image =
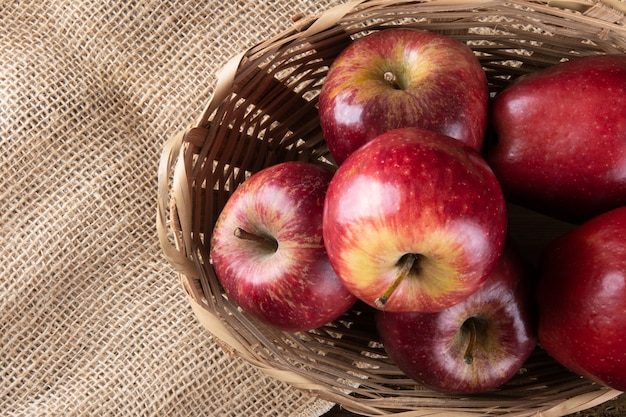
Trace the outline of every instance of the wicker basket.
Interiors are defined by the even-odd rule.
[[[233,189],[256,170],[286,160],[304,160],[332,164],[317,119],[317,97],[330,62],[354,38],[379,29],[400,25],[442,33],[467,43],[481,60],[494,94],[516,77],[574,56],[626,52],[626,6],[616,0],[492,1],[437,0],[429,1],[351,1],[317,16],[298,18],[289,30],[234,57],[220,72],[211,100],[192,126],[169,141],[164,148],[159,171],[159,201],[157,225],[164,254],[178,272],[197,318],[220,342],[223,348],[274,377],[363,415],[450,416],[506,415],[511,416],[561,416],[595,406],[621,393],[592,383],[565,370],[538,348],[519,373],[499,390],[487,394],[464,397],[448,397],[419,387],[392,364],[377,339],[370,310],[359,305],[335,322],[314,331],[294,334],[273,330],[242,313],[224,294],[210,264],[207,245],[215,220]],[[531,255],[561,226],[523,211],[512,210],[511,233],[516,231]]]

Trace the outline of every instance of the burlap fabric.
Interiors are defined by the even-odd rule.
[[[237,52],[288,27],[294,14],[313,14],[340,1],[294,0],[285,2],[254,0],[188,2],[184,1],[4,1],[0,2],[0,412],[4,416],[126,416],[319,416],[331,406],[268,378],[242,361],[225,354],[194,317],[174,271],[162,256],[155,231],[157,168],[163,142],[190,123],[204,106],[211,92],[216,70]]]

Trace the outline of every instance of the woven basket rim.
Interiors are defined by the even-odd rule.
[[[337,31],[345,31],[346,27],[338,27],[345,21],[357,20],[357,16],[402,8],[416,8],[429,6],[433,13],[464,14],[476,9],[487,10],[497,7],[515,8],[517,14],[528,13],[529,25],[536,16],[524,10],[531,10],[555,21],[568,18],[594,29],[597,39],[624,40],[618,45],[611,45],[607,50],[626,51],[626,4],[618,0],[516,0],[508,2],[500,0],[443,0],[417,1],[353,0],[312,16],[297,16],[290,28],[235,55],[217,72],[217,82],[212,88],[212,95],[202,111],[188,128],[174,136],[164,145],[158,171],[158,186],[157,231],[164,256],[179,274],[181,282],[197,319],[219,342],[223,349],[235,356],[243,359],[272,377],[362,415],[394,415],[398,412],[404,412],[403,416],[478,416],[487,413],[526,416],[541,412],[541,416],[558,417],[592,407],[620,395],[620,391],[592,385],[565,387],[562,398],[532,400],[526,409],[515,408],[495,410],[492,405],[482,408],[474,403],[464,407],[446,407],[441,404],[445,398],[434,396],[422,406],[416,405],[417,398],[389,397],[382,393],[380,398],[358,398],[351,396],[350,389],[337,388],[325,379],[318,379],[307,371],[291,365],[288,361],[278,363],[272,360],[273,355],[285,354],[285,344],[269,348],[269,353],[258,347],[275,337],[277,333],[266,334],[249,326],[243,330],[248,337],[259,338],[258,346],[250,346],[229,320],[232,315],[237,315],[236,309],[225,314],[224,310],[217,309],[211,298],[217,298],[219,304],[224,302],[218,289],[208,284],[204,265],[198,254],[200,242],[198,228],[200,204],[208,204],[196,196],[191,185],[199,171],[208,167],[196,161],[208,157],[203,147],[223,122],[221,112],[233,95],[233,91],[255,75],[251,62],[258,63],[281,51],[308,43],[322,44]],[[544,65],[558,57],[559,50],[554,56],[546,55]],[[299,343],[296,336],[290,335],[287,343]]]

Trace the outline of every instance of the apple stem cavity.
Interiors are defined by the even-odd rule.
[[[256,242],[274,252],[278,251],[278,243],[275,239],[268,237],[258,235],[247,231],[242,228],[238,227],[234,231],[234,235],[238,238],[252,241]]]
[[[477,335],[476,320],[472,317],[463,322],[463,326],[469,333],[469,341],[463,358],[465,363],[469,365],[473,363],[474,359],[473,352],[474,354],[474,349],[476,342]]]
[[[422,255],[413,253],[409,253],[402,256],[398,262],[400,268],[393,282],[387,288],[382,295],[375,300],[375,306],[382,310],[393,293],[400,284],[411,272],[419,264],[418,262]]]

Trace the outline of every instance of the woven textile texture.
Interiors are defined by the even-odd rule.
[[[195,319],[175,273],[162,256],[155,229],[157,169],[163,143],[188,125],[204,106],[212,90],[216,70],[238,52],[289,27],[293,14],[314,14],[333,5],[331,1],[303,0],[270,3],[262,0],[202,1],[6,1],[0,3],[0,415],[14,416],[318,416],[331,406],[275,381],[240,360],[226,355]]]

